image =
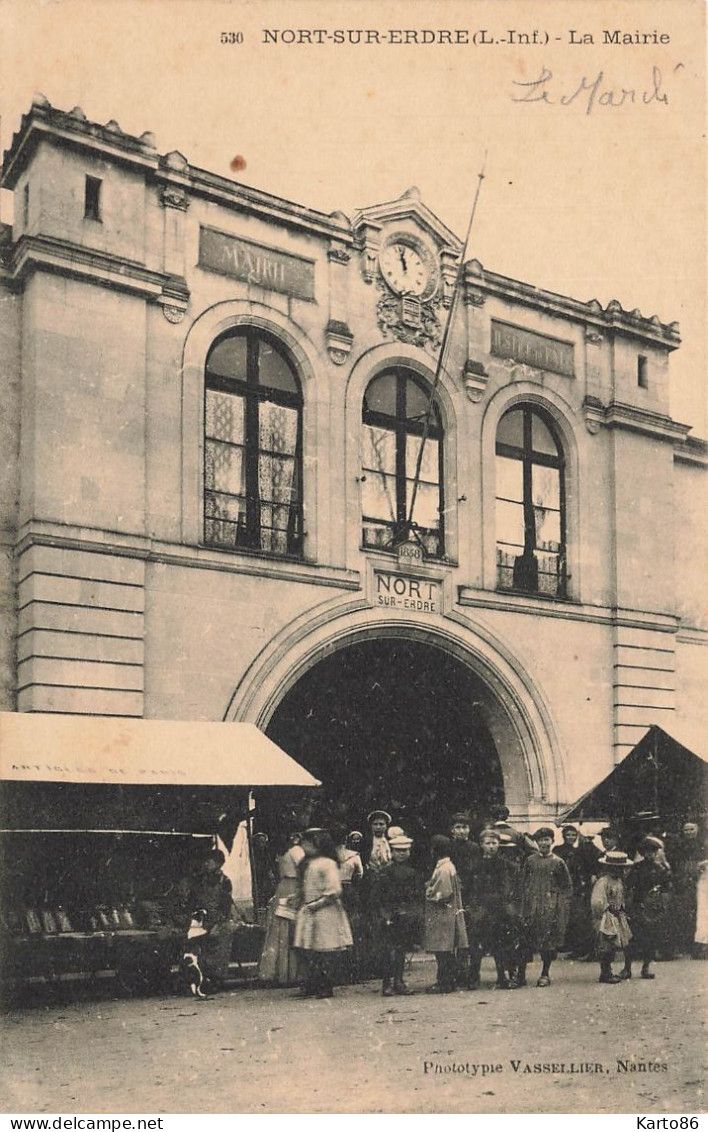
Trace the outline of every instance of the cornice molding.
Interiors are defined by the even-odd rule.
[[[10,262],[8,274],[14,286],[22,286],[32,272],[42,270],[87,281],[102,286],[143,297],[147,300],[185,311],[189,297],[189,290],[185,280],[176,276],[154,271],[139,262],[50,237],[22,235],[16,244]]]
[[[690,426],[674,421],[665,415],[621,402],[613,401],[605,409],[603,422],[606,427],[623,429],[634,431],[668,440],[674,443],[684,440],[690,430]]]
[[[15,557],[18,561],[32,546],[45,546],[88,553],[96,553],[137,559],[149,564],[164,564],[188,568],[267,578],[356,591],[361,588],[360,572],[349,569],[304,561],[284,560],[259,555],[236,552],[223,552],[206,547],[192,546],[152,539],[144,536],[84,527],[68,526],[49,521],[34,520],[22,527],[15,545]]]
[[[708,465],[708,442],[696,437],[686,436],[674,443],[674,461],[705,469]]]
[[[464,279],[468,288],[472,289],[545,312],[554,317],[583,323],[592,340],[598,335],[604,336],[612,330],[669,351],[676,349],[681,344],[678,323],[663,324],[656,314],[646,319],[637,309],[626,313],[617,300],[612,300],[604,309],[597,300],[585,302],[542,289],[530,284],[486,270],[478,260],[473,259],[465,264]]]
[[[461,584],[458,588],[458,606],[517,613],[534,616],[605,625],[612,627],[634,628],[649,631],[656,631],[676,635],[681,621],[677,616],[660,612],[625,609],[616,607],[588,605],[570,601],[560,601],[536,596],[482,590]]]
[[[114,121],[105,125],[89,122],[79,107],[70,112],[61,111],[40,97],[23,117],[21,125],[4,155],[0,185],[12,191],[41,141],[85,152],[143,172],[148,183],[179,185],[190,193],[239,211],[246,211],[289,227],[333,238],[348,245],[353,241],[350,222],[342,212],[326,214],[233,181],[189,164],[188,159],[176,151],[162,156],[156,150],[153,136],[147,132],[138,138],[123,132]]]

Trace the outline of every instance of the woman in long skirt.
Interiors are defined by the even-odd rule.
[[[353,946],[351,929],[341,901],[342,887],[334,842],[327,830],[309,829],[303,835],[301,843],[306,859],[302,867],[301,901],[295,924],[294,946],[299,949],[303,957],[307,971],[303,987],[303,997],[329,998],[333,996],[333,959]]]
[[[524,938],[524,958],[518,969],[516,981],[520,986],[525,984],[526,963],[536,951],[540,952],[542,963],[541,974],[537,981],[538,988],[550,986],[550,966],[564,940],[567,927],[572,887],[572,882],[566,864],[552,852],[555,831],[547,827],[541,827],[533,836],[539,852],[526,857],[522,878],[522,899],[521,914]]]
[[[300,834],[293,834],[289,840],[289,845],[278,859],[279,881],[274,895],[268,906],[264,942],[258,972],[261,981],[270,985],[293,985],[298,982],[300,965],[297,953],[293,947],[294,925],[298,900],[298,870],[305,854],[299,843]]]

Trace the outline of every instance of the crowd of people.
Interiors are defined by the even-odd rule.
[[[600,832],[602,848],[572,825],[562,827],[562,844],[555,846],[555,830],[541,826],[531,837],[509,825],[507,808],[499,807],[473,839],[469,813],[454,813],[448,833],[431,837],[424,868],[420,849],[412,861],[413,840],[383,809],[369,813],[367,833],[356,830],[338,836],[320,827],[292,833],[278,858],[278,885],[268,907],[259,976],[265,985],[301,985],[303,997],[331,997],[335,983],[380,976],[383,996],[411,994],[404,977],[408,955],[420,948],[435,955],[438,975],[426,992],[437,994],[479,987],[483,956],[493,956],[498,990],[513,990],[527,985],[527,967],[538,954],[541,965],[536,987],[551,985],[551,966],[559,952],[600,963],[599,983],[615,984],[633,977],[632,961],[640,961],[640,977],[653,980],[652,961],[687,953],[699,958],[706,957],[706,853],[695,823],[687,821],[677,836],[642,835],[633,846],[623,842],[619,832],[608,826]],[[624,958],[622,969],[616,974],[611,964],[618,953]]]

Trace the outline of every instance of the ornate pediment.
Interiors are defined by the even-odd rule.
[[[422,202],[418,188],[411,188],[398,199],[359,210],[352,220],[355,247],[360,257],[361,274],[366,284],[374,284],[378,295],[376,312],[381,334],[434,351],[439,347],[442,329],[441,308],[449,309],[462,245],[456,236]]]
[[[462,246],[461,241],[421,200],[420,192],[415,186],[410,188],[396,200],[374,205],[358,210],[352,218],[352,227],[355,237],[360,240],[368,228],[379,231],[401,223],[417,228],[421,235],[431,240],[439,251],[447,249],[459,256]]]

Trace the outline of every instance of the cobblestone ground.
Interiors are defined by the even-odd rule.
[[[184,996],[13,1007],[4,1015],[3,1112],[102,1113],[568,1113],[695,1113],[703,1111],[705,987],[708,964],[684,959],[656,965],[657,980],[599,986],[597,965],[560,960],[555,963],[551,988],[535,987],[536,966],[530,986],[511,993],[492,990],[491,961],[485,959],[483,989],[449,995],[383,999],[376,982],[338,989],[332,1000],[298,1000],[292,990],[232,989],[200,1004]],[[408,981],[418,992],[434,980],[431,961],[415,961]],[[482,1076],[481,1065],[501,1067]]]

